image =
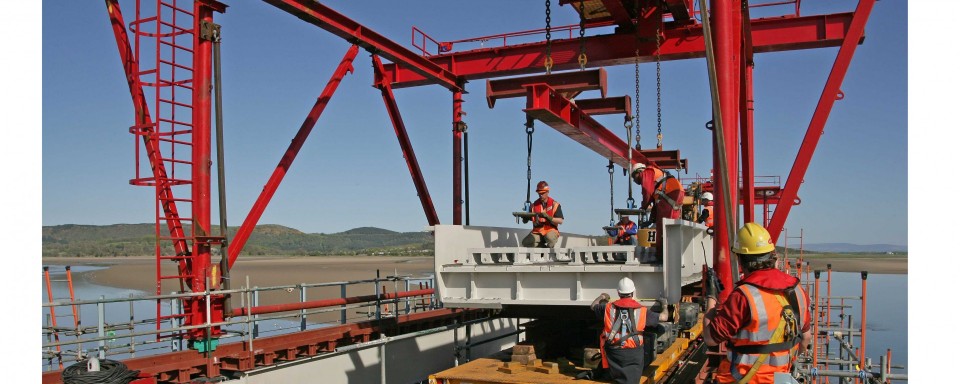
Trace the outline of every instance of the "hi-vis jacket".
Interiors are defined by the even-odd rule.
[[[648,309],[632,298],[622,298],[616,301],[607,303],[604,312],[604,328],[600,338],[602,366],[607,369],[609,365],[604,349],[609,348],[620,348],[625,349],[638,348],[643,345],[642,333],[646,323]],[[642,324],[638,330],[637,323]]]
[[[532,212],[537,213],[544,212],[552,218],[555,214],[560,204],[550,197],[547,197],[546,205],[546,209],[543,208],[544,203],[541,199],[537,199],[532,206]],[[538,234],[543,235],[551,231],[558,231],[558,228],[545,218],[539,217],[533,217],[534,227],[532,232]]]
[[[773,377],[776,372],[788,372],[796,354],[809,304],[802,288],[795,286],[791,294],[797,305],[793,310],[796,319],[794,337],[782,336],[772,341],[780,322],[785,321],[781,315],[784,308],[783,302],[787,302],[791,299],[785,291],[768,289],[748,284],[741,284],[736,287],[746,298],[750,314],[750,322],[744,325],[728,342],[729,347],[726,358],[717,369],[717,380],[721,383],[736,383],[747,374],[762,355],[769,354],[759,366],[755,374],[749,378],[748,383],[757,384],[773,383]]]

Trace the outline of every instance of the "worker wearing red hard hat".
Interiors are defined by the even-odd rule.
[[[650,219],[656,223],[657,259],[662,262],[662,256],[663,218],[677,219],[681,218],[681,212],[684,196],[684,190],[682,184],[670,174],[655,167],[649,167],[643,163],[636,163],[632,166],[631,175],[634,181],[642,187],[642,201],[640,208],[646,209],[652,205]]]
[[[521,241],[524,247],[545,247],[553,248],[556,244],[559,238],[558,226],[563,222],[563,216],[560,203],[549,196],[550,188],[546,181],[541,181],[537,184],[536,191],[540,197],[531,205],[531,211],[535,216],[531,219],[523,219],[524,223],[531,220],[533,221],[533,230]]]
[[[767,230],[756,223],[748,222],[738,230],[736,241],[731,250],[737,254],[740,266],[746,275],[736,285],[726,301],[717,305],[717,297],[721,290],[718,281],[711,272],[705,280],[706,284],[707,310],[704,317],[703,337],[708,346],[716,346],[724,342],[727,346],[727,354],[716,370],[718,383],[748,383],[757,384],[774,383],[776,375],[788,375],[798,352],[805,351],[812,337],[810,330],[811,321],[808,296],[802,287],[798,286],[799,279],[782,272],[776,266],[775,247]]]

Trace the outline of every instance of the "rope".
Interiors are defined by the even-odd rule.
[[[139,375],[139,371],[129,370],[125,364],[119,361],[105,359],[99,361],[100,367],[100,371],[88,371],[85,362],[81,362],[65,368],[62,373],[62,379],[65,384],[94,384],[98,383],[109,384],[127,384]]]

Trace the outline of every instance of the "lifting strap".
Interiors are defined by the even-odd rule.
[[[739,377],[737,384],[747,384],[758,371],[772,352],[791,350],[789,359],[792,363],[795,353],[794,346],[800,343],[802,336],[800,332],[800,319],[796,318],[799,313],[794,310],[799,307],[794,288],[792,287],[775,296],[782,307],[781,319],[776,329],[771,337],[770,341],[787,340],[763,346],[745,346],[741,347],[731,346],[731,350],[737,354],[753,354],[762,353],[746,374],[741,377],[736,365],[731,360],[731,374],[735,379]]]

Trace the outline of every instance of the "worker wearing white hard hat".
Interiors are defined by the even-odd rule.
[[[613,383],[634,384],[639,383],[642,376],[644,365],[643,339],[642,330],[649,326],[654,326],[661,322],[669,321],[670,311],[667,307],[666,299],[659,299],[660,313],[652,311],[634,299],[636,288],[633,280],[624,276],[617,284],[618,300],[612,302],[610,296],[604,292],[591,303],[591,308],[603,322],[603,330],[600,336],[601,366],[597,371],[588,371],[577,378],[597,378],[606,370]]]
[[[714,200],[712,192],[706,192],[701,195],[701,204],[703,208],[697,220],[698,223],[704,224],[708,227],[714,227]]]
[[[650,220],[656,223],[656,253],[658,262],[662,262],[663,256],[662,242],[664,229],[663,224],[663,218],[676,219],[680,218],[685,193],[682,184],[672,175],[654,166],[649,166],[643,162],[637,162],[631,166],[631,178],[642,187],[642,200],[640,208],[650,210]]]

